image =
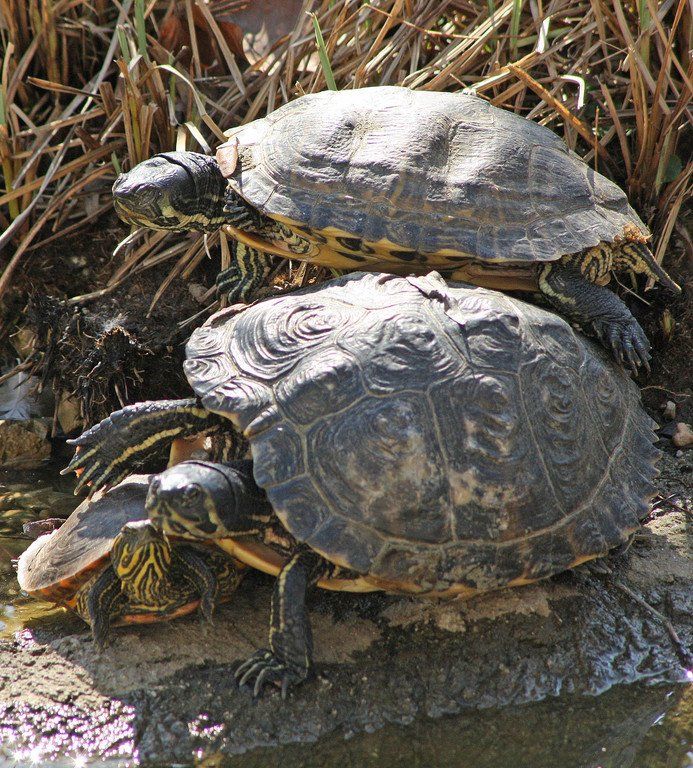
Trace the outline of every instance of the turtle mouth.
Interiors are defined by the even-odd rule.
[[[180,216],[174,215],[166,215],[165,210],[170,207],[167,203],[167,196],[165,192],[153,186],[131,188],[127,174],[122,174],[115,182],[112,191],[114,207],[117,214],[125,223],[160,230],[178,230],[183,228],[183,222]],[[175,214],[172,210],[168,213]]]
[[[145,502],[145,510],[154,529],[159,533],[164,535],[195,540],[199,538],[194,532],[185,527],[179,520],[176,508],[164,499],[159,496],[150,488],[150,491]]]
[[[124,223],[139,226],[146,226],[150,225],[150,220],[137,215],[121,201],[114,197],[114,208],[118,216]]]

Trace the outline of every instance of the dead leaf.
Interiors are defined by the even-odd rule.
[[[213,12],[217,21],[233,22],[242,32],[242,46],[245,57],[251,65],[265,58],[277,41],[293,31],[303,7],[303,0],[283,0],[279,3],[275,0],[238,0],[224,3],[226,11]],[[217,3],[217,8],[222,4]]]
[[[187,66],[192,56],[192,43],[185,5],[183,2],[170,7],[161,24],[159,38],[161,45],[181,59],[182,63]],[[217,69],[222,69],[224,60],[219,50],[218,44],[202,12],[197,6],[192,5],[192,16],[201,68],[208,73]],[[243,50],[242,31],[240,27],[232,22],[219,19],[212,11],[218,26],[229,48],[236,57],[245,58]]]

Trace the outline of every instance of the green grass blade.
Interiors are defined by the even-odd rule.
[[[138,51],[143,58],[148,62],[146,32],[146,26],[144,14],[144,0],[135,0],[135,26],[137,38]]]
[[[511,60],[513,61],[517,58],[518,48],[518,37],[523,4],[523,0],[513,0],[513,4],[510,23],[510,28],[509,32],[510,36],[510,50]]]
[[[317,17],[316,13],[309,13],[313,23],[314,31],[320,60],[326,82],[328,89],[335,91],[338,90],[327,53],[325,43]]]
[[[127,37],[125,29],[122,25],[118,25],[116,30],[119,46],[121,50],[121,54],[123,59],[128,67],[132,59]]]

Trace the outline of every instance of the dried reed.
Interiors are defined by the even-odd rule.
[[[1,296],[9,290],[18,267],[31,271],[35,249],[63,233],[90,226],[109,206],[109,188],[116,174],[159,151],[188,148],[209,152],[223,137],[223,130],[265,114],[300,94],[332,87],[341,89],[382,84],[401,84],[418,89],[453,90],[471,86],[494,103],[551,126],[573,148],[627,189],[633,204],[654,231],[657,258],[661,260],[680,221],[682,209],[691,192],[691,69],[688,62],[693,26],[687,0],[640,0],[634,5],[621,0],[377,0],[347,0],[293,3],[294,29],[265,50],[254,64],[242,63],[232,30],[243,2],[109,0],[0,0],[0,150]],[[174,262],[158,296],[177,274],[189,277],[207,249],[200,237],[140,233],[137,247],[124,247],[108,286],[94,286],[95,294],[112,289],[130,275],[167,260]],[[321,32],[319,52],[313,28]],[[208,246],[218,250],[218,236]]]

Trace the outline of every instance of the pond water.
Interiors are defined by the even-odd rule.
[[[435,720],[417,720],[405,726],[390,725],[373,733],[358,734],[346,739],[343,734],[327,737],[316,744],[290,746],[231,757],[211,756],[196,759],[195,765],[206,768],[313,768],[368,768],[373,765],[385,768],[467,768],[675,768],[693,768],[693,687],[669,685],[640,685],[616,687],[598,697],[568,696],[519,707],[477,711]],[[31,541],[21,533],[23,522],[68,515],[78,501],[72,494],[73,479],[59,477],[56,466],[34,472],[0,473],[0,636],[10,636],[41,618],[42,623],[66,621],[65,612],[19,593],[12,563]],[[24,756],[14,760],[9,745],[0,745],[0,767],[28,768],[39,764]],[[92,763],[105,768],[131,765],[125,760]],[[61,768],[87,765],[71,759],[49,765]]]
[[[0,471],[0,637],[7,636],[22,628],[34,618],[64,613],[49,604],[21,595],[16,579],[14,562],[33,540],[22,533],[23,523],[54,517],[67,517],[80,501],[72,492],[75,479],[58,475],[60,466],[47,466],[35,471]]]

